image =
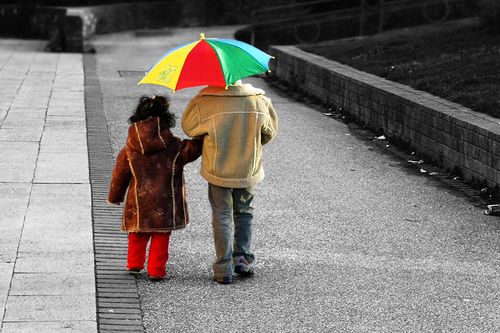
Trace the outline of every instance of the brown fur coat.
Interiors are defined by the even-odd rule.
[[[130,232],[166,232],[184,227],[189,223],[186,199],[186,192],[183,174],[183,165],[197,159],[201,155],[202,140],[181,140],[173,135],[165,122],[156,116],[143,121],[132,124],[129,128],[126,146],[118,155],[112,177],[108,198],[109,203],[122,203],[127,192],[121,229]]]

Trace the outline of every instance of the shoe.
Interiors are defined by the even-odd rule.
[[[220,284],[231,284],[232,282],[232,276],[216,276],[215,279],[216,282]]]
[[[244,256],[239,256],[234,258],[233,257],[234,272],[240,275],[245,276],[250,276],[254,275],[254,268],[253,264],[248,261]]]
[[[166,279],[166,275],[164,276],[149,275],[149,279],[152,281],[161,281],[165,279]]]
[[[136,275],[140,274],[140,273],[142,269],[143,268],[128,268],[126,269],[128,273],[132,275]]]

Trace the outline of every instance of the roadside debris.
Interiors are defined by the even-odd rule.
[[[375,138],[375,139],[380,140],[384,140],[387,138],[383,135],[380,136]]]
[[[491,204],[493,205],[488,205],[484,212],[487,215],[495,215],[500,213],[500,204]]]
[[[420,172],[422,173],[426,173],[427,171],[424,169],[420,168]]]

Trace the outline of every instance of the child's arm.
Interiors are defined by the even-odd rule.
[[[117,158],[115,166],[113,170],[109,193],[108,196],[108,202],[114,204],[118,204],[124,201],[124,198],[132,176],[127,156],[126,155],[125,149],[122,149],[119,154]]]
[[[182,114],[181,124],[183,130],[186,135],[192,137],[201,136],[207,134],[205,129],[203,128],[201,120],[200,112],[198,104],[199,99],[200,98],[196,97],[192,100],[191,100]]]
[[[194,137],[192,140],[186,139],[181,142],[181,155],[185,164],[193,161],[195,160],[201,155],[202,151],[203,137]]]
[[[268,107],[269,118],[268,119],[264,124],[261,131],[261,142],[263,145],[268,143],[277,135],[278,129],[278,119],[277,114],[271,102],[269,102]]]

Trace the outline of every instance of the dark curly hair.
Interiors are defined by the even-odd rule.
[[[155,96],[149,97],[145,95],[140,98],[140,99],[136,109],[132,116],[129,119],[129,123],[134,123],[142,121],[148,119],[148,118],[157,116],[164,120],[168,125],[170,129],[175,126],[176,119],[174,114],[169,111],[170,102],[168,98],[164,96]]]

